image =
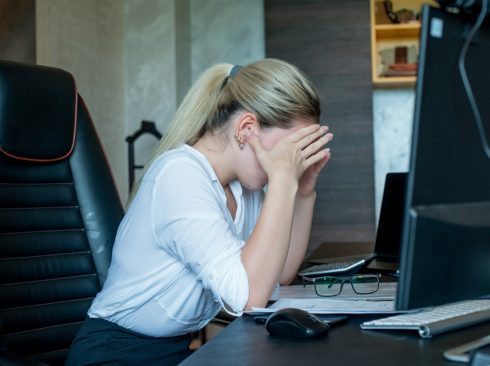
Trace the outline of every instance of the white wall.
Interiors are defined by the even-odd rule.
[[[132,134],[140,127],[141,120],[148,120],[156,122],[158,130],[163,131],[174,113],[176,104],[176,72],[175,41],[176,35],[175,0],[125,0],[124,5],[124,32],[125,122],[125,136]],[[143,165],[152,148],[157,141],[153,136],[145,135],[135,143],[135,150],[136,164]]]
[[[191,53],[192,61],[191,65],[192,79],[194,82],[204,70],[214,64],[223,62],[227,63],[244,65],[265,57],[264,11],[263,0],[206,0],[190,0],[191,22],[191,41],[192,46]]]
[[[410,154],[415,96],[414,88],[404,88],[402,89],[375,89],[373,93],[373,119],[374,139],[375,183],[376,223],[378,220],[386,173],[391,172],[401,172],[408,171]]]
[[[124,118],[123,50],[123,3],[118,0],[92,0],[76,1],[54,0],[36,0],[36,63],[58,67],[68,71],[74,75],[80,93],[86,102],[99,134],[110,164],[120,193],[127,192],[127,178]]]

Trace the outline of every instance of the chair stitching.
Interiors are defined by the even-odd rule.
[[[8,308],[0,309],[0,312],[5,311],[20,310],[29,308],[33,308],[46,306],[59,304],[66,303],[90,300],[94,299],[94,297],[86,297],[84,298],[73,299],[67,300],[63,300],[46,303],[38,304],[31,305],[19,306]]]
[[[8,286],[25,284],[34,283],[40,283],[52,281],[63,280],[80,278],[87,277],[92,277],[97,276],[96,272],[91,274],[80,275],[74,276],[65,276],[52,278],[39,280],[27,281],[11,283],[7,283],[7,284],[0,283],[0,286]]]
[[[30,207],[0,207],[1,212],[2,211],[6,211],[10,210],[14,211],[27,210],[39,210],[46,209],[44,210],[55,209],[64,209],[69,208],[73,209],[75,208],[79,208],[79,205],[67,205],[65,206],[50,206]]]
[[[74,182],[46,182],[42,183],[30,182],[0,182],[0,186],[4,186],[8,185],[17,186],[21,185],[26,186],[38,186],[57,185],[74,185]]]
[[[55,328],[66,326],[68,325],[79,324],[83,323],[83,321],[79,321],[75,322],[71,322],[63,323],[55,325],[44,327],[35,328],[18,332],[10,333],[4,333],[2,337],[16,335],[20,335],[24,333],[34,332],[42,330],[46,330],[50,329]]]
[[[44,355],[55,354],[59,352],[67,351],[71,348],[61,348],[59,349],[58,349],[50,351],[40,353],[32,354],[29,356],[35,358]]]
[[[0,233],[0,235],[16,235],[29,234],[48,233],[69,232],[75,232],[77,231],[84,232],[85,230],[84,226],[79,228],[61,229],[55,229],[32,231],[28,231],[10,232],[6,232]]]
[[[58,256],[62,256],[80,254],[90,254],[91,252],[90,250],[87,250],[83,251],[78,251],[70,252],[58,253],[46,254],[30,256],[10,257],[8,257],[0,258],[0,261],[7,260],[31,259],[40,258],[51,257]]]

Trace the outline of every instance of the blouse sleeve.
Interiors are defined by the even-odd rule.
[[[186,159],[178,159],[167,163],[155,178],[152,195],[152,221],[155,237],[158,245],[179,260],[187,267],[194,272],[201,281],[204,288],[212,290],[215,301],[220,302],[224,309],[234,315],[241,315],[248,300],[249,292],[248,278],[241,260],[241,249],[245,243],[235,235],[229,220],[225,215],[220,203],[222,199],[217,194],[212,185],[220,183],[216,181],[210,181],[210,177],[198,164]]]

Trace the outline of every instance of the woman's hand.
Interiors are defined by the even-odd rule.
[[[301,180],[302,192],[314,187],[318,173],[329,158],[329,153],[324,147],[332,137],[326,135],[328,128],[315,124],[290,132],[284,137],[276,141],[272,147],[265,149],[259,137],[251,133],[248,137],[248,141],[268,179],[268,190],[256,225],[242,250],[242,261],[249,279],[249,298],[246,307],[265,306],[273,289],[279,281],[286,282],[295,274],[306,251],[311,225],[315,195],[304,197],[298,194]],[[309,174],[302,178],[307,170]],[[275,256],[270,256],[271,251]]]
[[[326,155],[323,159],[309,167],[303,174],[299,180],[298,193],[303,196],[308,196],[314,192],[316,184],[320,171],[325,167],[331,156],[329,148],[325,149]],[[327,143],[333,139],[333,133],[329,133],[323,136]]]
[[[325,134],[329,128],[314,124],[295,131],[278,141],[270,151],[264,149],[258,136],[252,134],[248,137],[248,141],[254,150],[258,160],[268,177],[269,181],[276,179],[292,179],[299,184],[302,193],[313,190],[319,171],[324,167],[330,156],[329,150],[322,148],[332,139],[332,134]]]

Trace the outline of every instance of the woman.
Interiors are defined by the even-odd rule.
[[[107,280],[91,306],[87,319],[72,345],[67,365],[106,363],[121,364],[176,364],[188,355],[189,333],[204,327],[222,308],[234,315],[241,315],[244,310],[255,306],[264,307],[276,283],[287,284],[293,280],[307,248],[315,198],[315,185],[319,173],[330,158],[330,151],[324,147],[332,137],[327,128],[319,125],[320,108],[318,98],[310,81],[297,68],[281,60],[265,59],[244,67],[221,64],[208,69],[190,90],[179,108],[166,136],[157,147],[139,182],[133,191],[128,210],[118,230]],[[267,194],[262,190],[267,184]]]

